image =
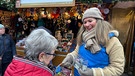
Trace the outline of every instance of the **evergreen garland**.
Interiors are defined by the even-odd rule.
[[[0,7],[6,8],[7,10],[12,11],[10,10],[15,11],[16,10],[15,7],[16,2],[15,1],[17,0],[0,0]]]

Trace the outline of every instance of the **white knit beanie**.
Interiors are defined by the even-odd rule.
[[[95,7],[94,7],[87,9],[84,13],[82,18],[82,22],[85,18],[91,17],[94,18],[103,19],[102,15],[99,9]]]
[[[0,24],[0,28],[4,28],[4,25]]]

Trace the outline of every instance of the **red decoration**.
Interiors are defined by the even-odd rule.
[[[55,13],[57,14],[54,13],[51,13],[51,18],[55,18],[55,19],[59,17],[59,14]]]

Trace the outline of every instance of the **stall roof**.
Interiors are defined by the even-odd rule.
[[[125,8],[123,9],[135,7],[135,1],[120,1],[116,3],[116,5],[112,8]]]

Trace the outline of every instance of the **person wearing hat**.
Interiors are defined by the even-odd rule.
[[[77,45],[74,51],[68,54],[67,55],[60,65],[66,67],[71,68],[69,67],[74,66],[74,76],[121,76],[124,71],[125,59],[124,54],[123,47],[118,38],[117,38],[119,34],[117,30],[114,30],[113,26],[108,22],[104,20],[101,13],[99,9],[95,7],[94,7],[87,9],[84,13],[82,19],[83,24],[80,29],[77,36]]]
[[[0,58],[1,62],[0,69],[1,67],[0,72],[2,75],[0,75],[0,76],[4,76],[3,75],[7,67],[10,63],[12,60],[14,55],[16,55],[16,49],[15,44],[13,40],[10,35],[5,33],[5,26],[1,24],[0,25]]]

